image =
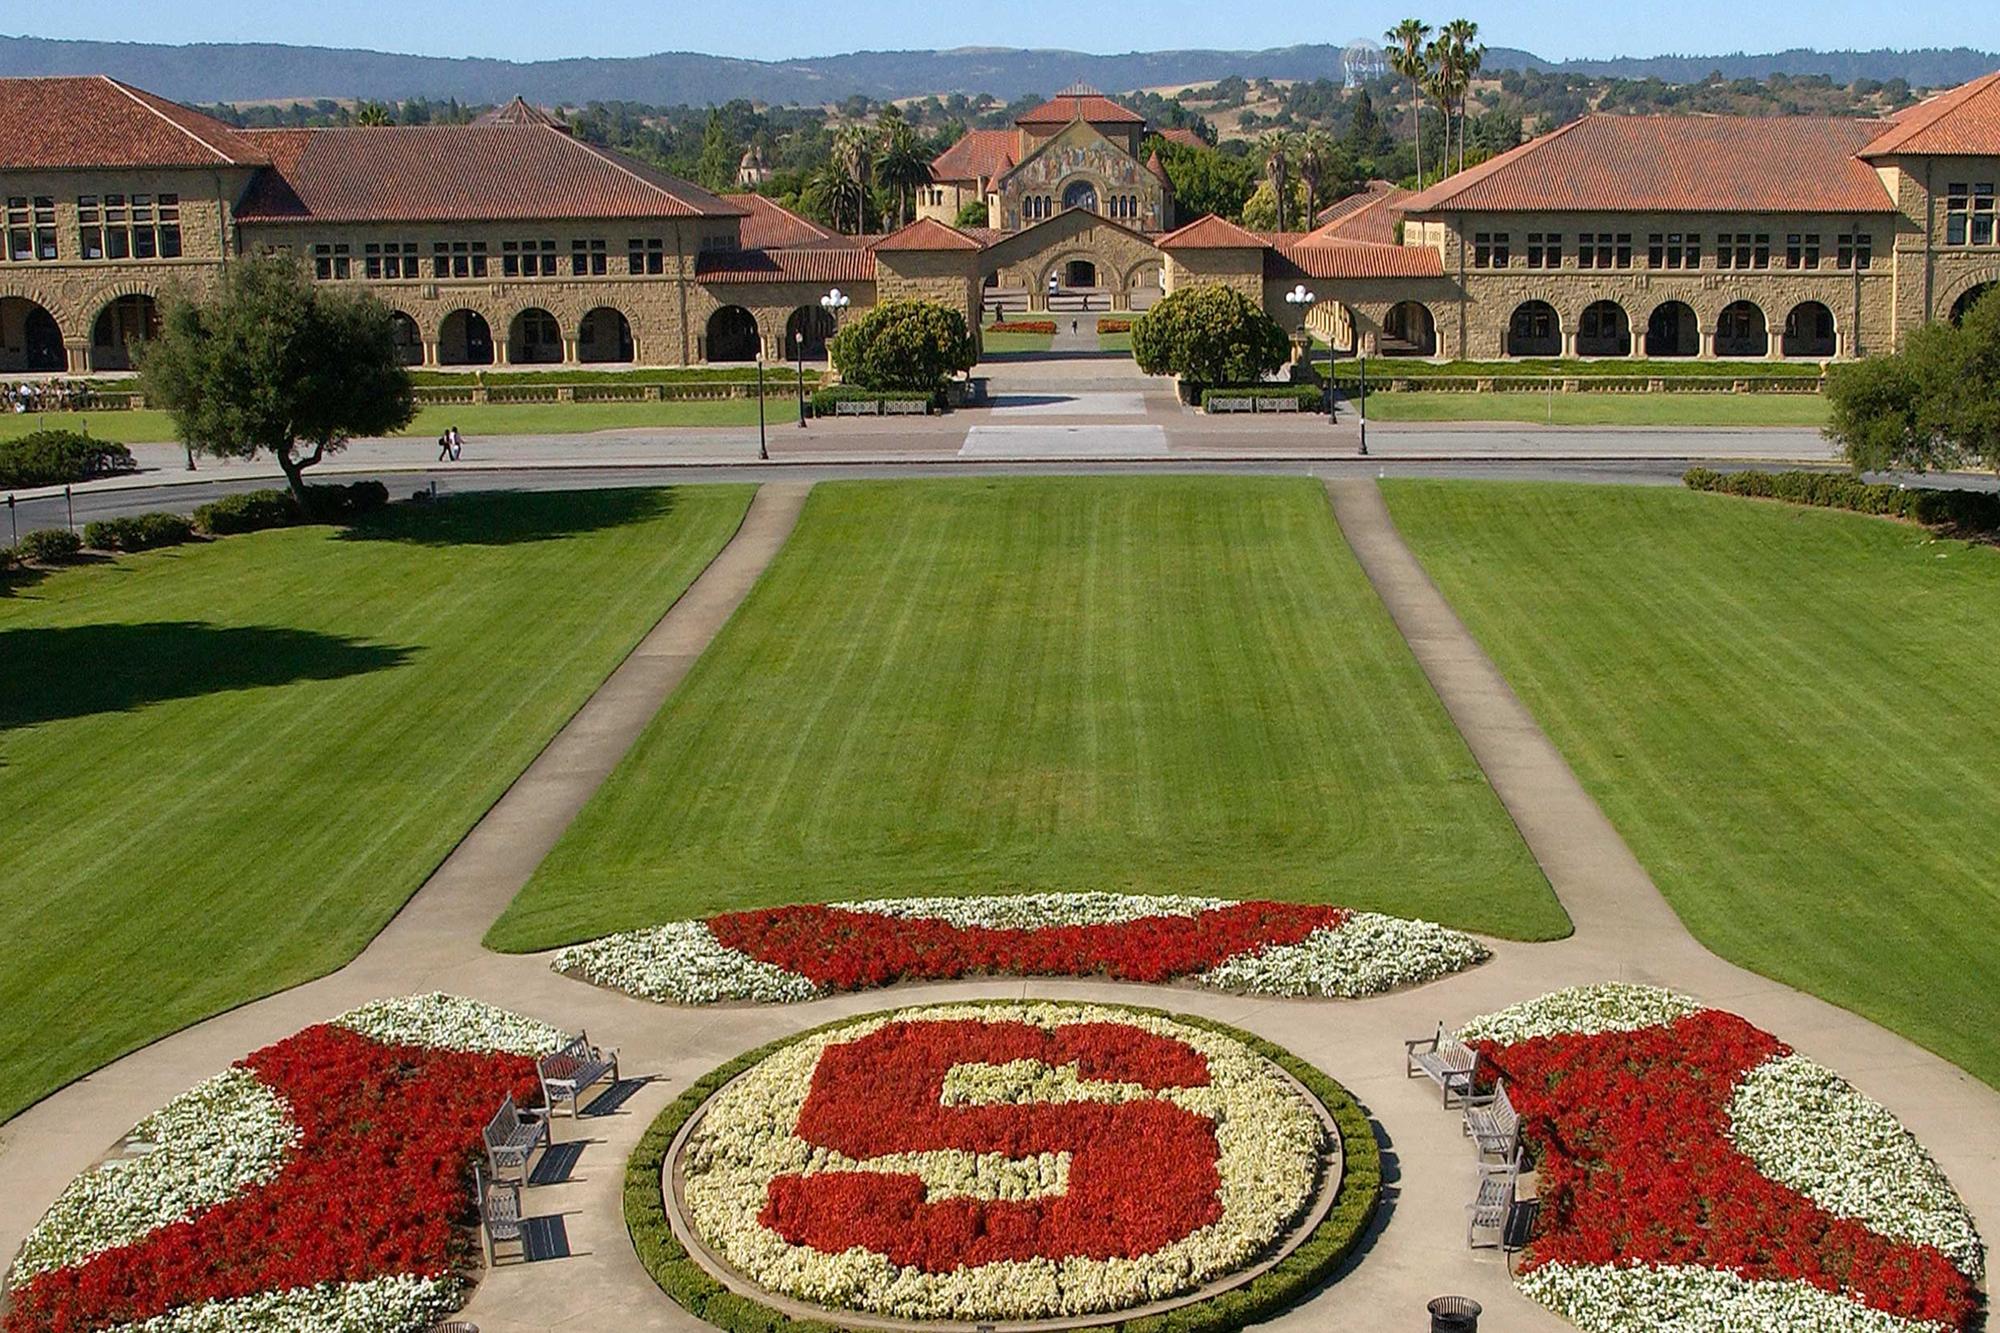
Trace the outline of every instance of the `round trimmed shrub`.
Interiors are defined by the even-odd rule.
[[[85,525],[84,541],[90,548],[126,552],[137,552],[185,543],[193,539],[194,534],[192,522],[182,515],[164,512],[154,512],[140,515],[93,521]]]
[[[1216,284],[1203,284],[1176,290],[1160,300],[1132,324],[1132,350],[1138,366],[1150,375],[1174,375],[1197,387],[1251,385],[1286,365],[1290,357],[1290,342],[1281,327],[1262,308],[1234,289]]]
[[[829,347],[832,360],[848,382],[872,390],[940,391],[951,376],[969,371],[977,359],[972,337],[963,313],[933,301],[903,300],[880,304],[838,332]]]
[[[67,529],[42,529],[23,534],[16,549],[22,559],[42,564],[64,563],[75,558],[82,551],[83,541],[79,535]]]
[[[102,477],[137,471],[137,466],[127,446],[94,438],[80,432],[57,429],[35,431],[0,444],[0,487],[21,488],[78,483]]]

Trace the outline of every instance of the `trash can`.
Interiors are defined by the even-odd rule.
[[[1479,1317],[1483,1308],[1473,1299],[1457,1296],[1444,1296],[1432,1300],[1428,1306],[1431,1333],[1477,1333]]]

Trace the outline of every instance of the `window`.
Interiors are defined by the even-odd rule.
[[[104,258],[104,242],[101,207],[98,196],[88,195],[78,198],[79,241],[79,255],[86,260],[100,260]]]
[[[440,241],[433,244],[433,277],[438,278],[485,278],[488,274],[488,258],[486,242]]]
[[[572,276],[605,276],[608,272],[607,243],[601,239],[578,239],[572,241]]]
[[[314,276],[320,280],[348,280],[352,275],[350,246],[346,243],[321,243],[313,245]]]
[[[1990,246],[1996,242],[1996,196],[1995,185],[1989,184],[1974,185],[1971,201],[1970,244],[1978,246]]]
[[[1475,233],[1473,267],[1480,269],[1503,269],[1510,266],[1510,233]]]
[[[165,193],[158,195],[109,193],[77,196],[79,253],[84,260],[173,259],[183,255],[178,194]],[[53,198],[39,198],[34,201],[36,248],[41,258],[52,259],[59,257]]]
[[[1953,246],[1967,245],[1970,229],[1971,195],[1970,186],[1965,183],[1948,184],[1946,206],[1946,229],[1945,244]]]
[[[1023,198],[1022,205],[1024,222],[1032,222],[1045,220],[1054,216],[1054,201],[1052,196],[1044,195],[1030,195]]]
[[[1602,269],[1629,268],[1632,264],[1633,237],[1628,233],[1584,233],[1579,237],[1578,267]]]
[[[557,271],[556,243],[552,240],[502,241],[502,271],[504,277],[554,277]]]
[[[363,254],[365,276],[372,280],[414,279],[420,276],[418,265],[418,248],[415,242],[366,243]]]
[[[1786,267],[1795,270],[1817,270],[1821,265],[1821,239],[1819,234],[1806,234],[1794,233],[1787,236],[1786,247]]]
[[[6,202],[7,243],[6,256],[11,261],[19,262],[31,260],[33,256],[33,235],[31,225],[32,216],[28,196],[9,196]]]
[[[1648,251],[1648,266],[1653,269],[1678,270],[1700,269],[1702,237],[1698,234],[1668,233],[1649,234]]]
[[[157,230],[158,252],[162,258],[179,258],[182,252],[178,194],[163,193],[158,196],[158,217]]]
[[[645,275],[661,275],[664,271],[664,251],[662,238],[635,239],[628,241],[628,259],[629,273],[634,276]]]
[[[1718,240],[1717,262],[1719,268],[1741,270],[1766,269],[1770,267],[1771,248],[1769,234],[1723,233]]]
[[[1866,233],[1842,234],[1837,237],[1836,262],[1839,269],[1845,271],[1866,271],[1872,266],[1872,234]]]
[[[1527,237],[1526,252],[1527,267],[1533,269],[1559,269],[1562,265],[1563,241],[1560,233],[1529,233]]]

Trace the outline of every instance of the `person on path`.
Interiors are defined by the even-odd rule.
[[[455,462],[461,460],[463,445],[463,437],[455,424],[449,427],[448,434],[450,445],[451,460]]]
[[[446,433],[441,434],[438,441],[439,449],[438,461],[447,461],[451,456],[451,446],[449,429]]]

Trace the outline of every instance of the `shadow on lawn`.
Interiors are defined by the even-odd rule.
[[[678,493],[670,488],[533,492],[491,491],[447,495],[433,502],[395,504],[359,520],[339,533],[339,541],[391,541],[425,546],[506,545],[538,542],[657,520],[671,513],[678,504]]]
[[[375,645],[310,631],[272,627],[225,627],[199,622],[150,622],[0,630],[0,662],[6,663],[4,684],[0,684],[0,731],[56,720],[128,710],[159,701],[304,680],[331,680],[404,665],[415,650]]]

